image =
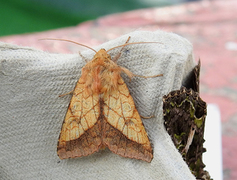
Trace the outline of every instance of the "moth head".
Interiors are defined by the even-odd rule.
[[[94,56],[95,59],[100,58],[107,59],[111,59],[111,57],[107,52],[105,49],[100,49]]]

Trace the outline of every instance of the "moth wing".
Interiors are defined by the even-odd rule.
[[[85,84],[80,78],[76,86],[64,121],[62,127],[58,142],[57,153],[60,159],[75,158],[75,157],[86,156],[98,151],[102,141],[101,136],[101,123],[98,119],[100,115],[100,111],[99,96],[98,94],[93,94],[88,92],[85,87]]]
[[[103,139],[103,143],[106,144],[111,151],[124,157],[126,157],[144,160],[148,162],[152,161],[153,155],[152,148],[146,132],[138,112],[136,108],[132,97],[129,92],[128,88],[121,77],[118,80],[118,89],[116,92],[115,90],[104,94],[103,99],[104,105],[103,110],[103,114],[105,119]]]

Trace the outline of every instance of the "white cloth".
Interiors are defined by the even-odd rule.
[[[192,45],[185,39],[175,34],[158,31],[154,32],[136,31],[103,44],[94,49],[104,48],[107,50],[113,47],[124,44],[128,36],[132,36],[129,42],[161,42],[159,43],[152,43],[128,45],[124,49],[117,63],[122,66],[127,68],[136,75],[151,76],[163,73],[163,77],[147,78],[134,77],[131,81],[124,75],[124,79],[134,100],[139,113],[143,116],[156,115],[153,119],[142,119],[153,148],[154,159],[149,163],[139,160],[121,157],[107,150],[103,150],[86,157],[62,160],[58,158],[56,151],[58,138],[71,96],[58,97],[59,95],[72,91],[80,76],[81,68],[85,65],[85,61],[78,53],[72,54],[53,54],[26,47],[20,47],[12,44],[0,43],[0,151],[0,179],[7,180],[32,180],[36,179],[55,180],[97,179],[102,180],[156,180],[188,180],[195,179],[188,167],[175,147],[163,124],[162,97],[172,90],[177,90],[195,65],[192,52]],[[91,59],[95,53],[90,50],[85,50],[81,55]],[[109,52],[113,58],[119,52],[121,48],[117,48]]]

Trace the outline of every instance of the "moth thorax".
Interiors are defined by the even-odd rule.
[[[121,69],[117,67],[113,67],[109,68],[106,68],[101,74],[101,91],[102,93],[106,92],[110,92],[114,90],[117,90],[118,88],[118,79],[121,78],[120,73],[121,73]]]

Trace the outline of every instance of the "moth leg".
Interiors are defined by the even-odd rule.
[[[160,74],[152,76],[143,76],[135,74],[134,74],[126,68],[122,67],[120,67],[122,71],[126,74],[127,74],[127,75],[130,79],[131,82],[131,78],[135,76],[137,77],[146,78],[152,78],[156,77],[163,76],[163,74]]]
[[[150,76],[144,76],[133,74],[133,76],[135,76],[143,78],[152,78],[156,77],[163,76],[163,74],[161,74]]]
[[[73,90],[69,92],[64,94],[59,95],[59,97],[61,97],[65,96],[69,94],[72,94],[74,90]]]
[[[112,60],[112,61],[116,63],[119,58],[120,58],[122,51],[123,50],[125,46],[123,46],[120,51]],[[127,44],[131,37],[129,36],[126,42],[124,43]]]
[[[145,119],[149,119],[154,117],[156,116],[152,115],[147,117],[140,115],[141,118]]]
[[[83,59],[84,59],[86,63],[90,61],[91,60],[82,55],[80,51],[78,52],[79,54],[82,58]]]

